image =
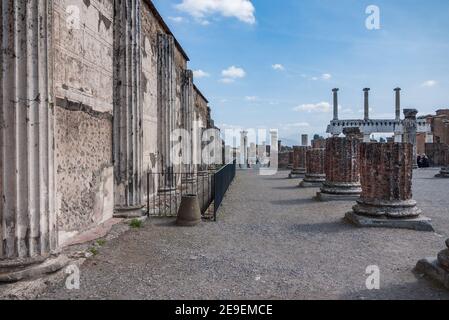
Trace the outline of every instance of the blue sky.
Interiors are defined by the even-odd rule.
[[[438,108],[449,107],[449,0],[392,0],[384,1],[342,0],[338,1],[324,0],[155,0],[154,3],[191,59],[189,68],[196,71],[195,82],[210,101],[216,123],[223,128],[232,127],[279,129],[281,138],[289,144],[298,143],[300,133],[325,135],[326,127],[332,116],[332,111],[329,107],[332,100],[331,88],[340,87],[340,118],[360,118],[363,101],[362,88],[371,87],[371,116],[379,118],[394,117],[394,87],[402,87],[402,106],[417,108],[421,114],[433,113]],[[376,5],[380,11],[380,30],[369,30],[365,27],[366,9],[370,5]]]

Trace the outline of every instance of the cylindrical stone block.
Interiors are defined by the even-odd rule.
[[[321,196],[325,194],[339,196],[358,196],[361,192],[360,178],[358,160],[360,140],[358,136],[350,134],[345,137],[331,137],[326,140],[325,160],[324,164],[326,179],[321,189]]]
[[[318,148],[320,149],[311,149],[307,150],[306,155],[306,173],[305,177],[299,186],[306,187],[320,187],[326,179],[324,168],[325,149]]]
[[[353,209],[356,214],[372,216],[384,216],[390,218],[417,217],[421,212],[416,206],[416,202],[412,198],[413,147],[411,143],[362,143],[360,147],[360,153],[359,158],[361,177],[362,192],[357,204]]]

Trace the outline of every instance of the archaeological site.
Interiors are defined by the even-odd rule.
[[[347,1],[328,2],[283,0],[278,3],[247,0],[1,0],[0,159],[0,300],[167,300],[172,304],[154,306],[174,318],[259,315],[281,315],[277,300],[449,300],[449,63],[449,40],[443,35],[449,28],[449,4],[434,0],[420,3],[378,1],[378,5],[348,5]],[[220,312],[211,301],[242,301],[223,306]],[[409,31],[401,21],[415,21]],[[423,13],[434,16],[431,26]],[[179,301],[199,301],[194,305]]]

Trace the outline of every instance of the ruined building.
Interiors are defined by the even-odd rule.
[[[56,250],[75,236],[116,216],[125,217],[142,215],[147,195],[146,172],[161,172],[165,175],[156,182],[156,190],[148,190],[150,196],[165,189],[174,187],[170,174],[184,170],[198,170],[193,166],[173,165],[168,159],[181,156],[172,152],[173,141],[169,137],[173,129],[183,128],[192,133],[194,120],[200,123],[200,130],[214,127],[208,101],[193,83],[193,74],[188,68],[188,56],[173,35],[150,0],[74,0],[69,2],[60,0],[37,1],[2,1],[0,6],[2,31],[1,77],[0,190],[3,201],[0,207],[0,273],[6,273],[43,262]]]

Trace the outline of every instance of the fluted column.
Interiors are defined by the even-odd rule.
[[[157,50],[158,60],[158,111],[159,145],[160,165],[163,176],[159,184],[159,191],[165,192],[175,190],[173,158],[173,143],[171,140],[171,134],[176,127],[176,116],[175,112],[176,92],[176,70],[174,52],[175,54],[175,45],[173,36],[165,34],[158,34],[158,46]]]
[[[181,106],[182,124],[184,131],[185,129],[189,136],[189,141],[183,141],[183,150],[182,150],[184,159],[186,159],[188,163],[184,163],[184,171],[187,175],[185,178],[189,180],[193,179],[194,168],[193,161],[193,141],[194,101],[193,74],[192,70],[184,70],[182,77],[181,100]]]
[[[0,109],[0,191],[2,200],[0,206],[0,281],[15,281],[44,272],[54,271],[65,265],[63,259],[54,257],[58,246],[55,206],[54,129],[54,115],[51,97],[51,70],[49,62],[50,34],[50,20],[47,16],[52,9],[50,1],[3,0],[0,6],[2,31],[0,36],[2,45],[1,56]]]
[[[113,89],[114,101],[114,127],[113,144],[115,187],[114,191],[115,211],[116,216],[142,215],[141,209],[143,205],[142,188],[142,178],[143,174],[142,163],[143,156],[142,145],[143,134],[142,127],[142,104],[140,88],[141,78],[140,15],[140,0],[118,0],[114,2],[115,7],[114,26],[114,85]]]

